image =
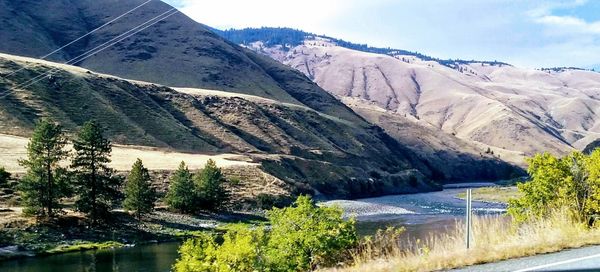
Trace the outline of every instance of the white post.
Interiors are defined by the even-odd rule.
[[[470,248],[471,236],[471,217],[472,211],[471,213],[472,207],[472,189],[467,189],[466,196],[466,244],[466,248],[468,249]]]

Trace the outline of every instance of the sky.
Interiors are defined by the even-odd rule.
[[[254,27],[289,27],[359,43],[415,51],[431,56],[446,59],[467,59],[504,61],[518,66],[531,68],[572,66],[586,68],[600,68],[600,0],[564,0],[560,1],[528,0],[369,0],[303,0],[299,1],[253,0],[164,0],[198,22],[220,29]]]

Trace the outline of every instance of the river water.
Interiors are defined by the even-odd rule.
[[[335,200],[322,203],[324,205],[335,205],[341,207],[345,212],[346,216],[354,216],[357,220],[357,229],[360,235],[368,235],[373,233],[377,230],[389,226],[404,226],[406,230],[405,236],[413,239],[422,238],[433,232],[439,233],[452,230],[457,220],[463,220],[465,213],[465,200],[456,199],[455,195],[466,190],[459,185],[455,185],[439,192],[423,193],[407,195],[397,195],[355,200]],[[0,272],[54,272],[71,271],[75,272],[94,271],[100,272],[109,271],[138,272],[146,271],[151,272],[169,271],[177,256],[178,242],[143,245],[137,247],[89,251],[22,259],[0,262]],[[473,202],[473,210],[476,215],[497,215],[504,212],[506,207],[502,204],[478,202]],[[482,186],[491,184],[476,184]]]

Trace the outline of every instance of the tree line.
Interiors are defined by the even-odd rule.
[[[25,213],[52,218],[61,212],[61,200],[71,197],[75,198],[74,206],[76,210],[87,215],[93,224],[108,218],[112,210],[121,204],[124,209],[135,214],[138,219],[154,210],[155,203],[158,198],[156,190],[152,185],[149,171],[138,158],[126,178],[118,175],[114,169],[109,166],[112,149],[112,142],[104,136],[104,128],[95,121],[85,122],[72,141],[73,151],[68,151],[66,147],[70,142],[61,126],[47,119],[43,119],[37,123],[27,147],[27,158],[18,163],[27,169],[25,176],[20,180],[17,188],[20,193]],[[182,212],[193,213],[201,209],[217,209],[227,200],[227,194],[223,186],[224,177],[214,161],[209,160],[204,169],[192,174],[183,161],[170,179],[170,185],[165,200],[169,207]]]

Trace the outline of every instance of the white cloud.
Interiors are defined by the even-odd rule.
[[[577,1],[559,2],[555,2],[548,4],[542,5],[539,7],[530,11],[529,15],[535,23],[541,24],[549,27],[547,33],[563,35],[584,34],[600,34],[600,21],[588,22],[578,17],[566,15],[560,16],[552,14],[557,10],[561,10],[577,8],[585,5],[589,1],[585,0],[575,0]]]
[[[547,15],[535,18],[535,22],[560,30],[564,34],[600,34],[600,21],[590,22],[586,22],[585,20],[572,16],[564,16]]]

